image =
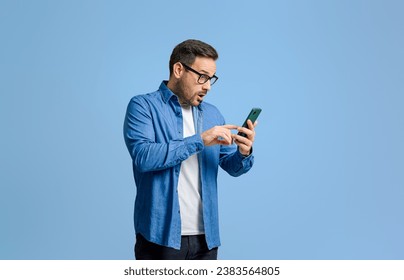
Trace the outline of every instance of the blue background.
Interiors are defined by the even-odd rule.
[[[127,103],[133,95],[155,91],[162,80],[168,78],[168,59],[174,46],[185,39],[196,38],[211,43],[218,51],[217,74],[220,78],[206,98],[221,110],[229,123],[241,124],[252,106],[262,108],[255,146],[256,164],[249,174],[234,179],[223,172],[219,173],[221,238],[223,244],[219,252],[220,259],[404,259],[404,85],[403,1],[81,1],[36,1],[0,0],[0,142],[0,259],[133,259],[134,234],[132,216],[135,192],[130,159],[123,141],[122,126]]]

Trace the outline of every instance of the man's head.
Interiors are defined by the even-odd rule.
[[[216,61],[218,57],[218,54],[212,46],[198,40],[186,40],[175,47],[171,55],[169,64],[170,70],[170,78],[168,86],[178,97],[181,104],[187,106],[196,106],[200,104],[210,88],[211,84],[218,79],[215,75],[216,69]]]
[[[210,45],[198,40],[189,39],[179,44],[174,48],[170,58],[169,64],[170,76],[172,75],[173,71],[173,67],[176,62],[181,62],[187,65],[192,65],[197,57],[212,58],[215,62],[218,58],[218,54],[216,50]]]

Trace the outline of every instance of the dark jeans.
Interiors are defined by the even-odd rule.
[[[217,260],[217,255],[218,249],[217,247],[210,250],[208,249],[204,235],[182,236],[181,241],[181,246],[180,251],[172,248],[159,245],[148,241],[142,235],[138,234],[136,236],[135,252],[135,256],[137,260]]]

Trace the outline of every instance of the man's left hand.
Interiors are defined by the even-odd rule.
[[[258,123],[257,124],[257,120],[254,124],[249,119],[247,122],[248,128],[240,127],[239,126],[238,131],[243,133],[247,136],[245,137],[240,135],[234,134],[232,134],[232,137],[237,145],[239,149],[239,151],[242,155],[246,156],[250,155],[255,136],[255,128]]]

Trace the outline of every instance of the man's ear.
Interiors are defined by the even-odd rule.
[[[185,70],[183,66],[180,62],[178,62],[173,65],[173,73],[174,77],[178,79],[179,78],[183,75],[184,70]]]

